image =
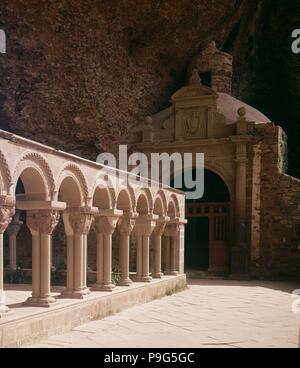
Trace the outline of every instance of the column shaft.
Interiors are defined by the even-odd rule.
[[[17,267],[16,262],[16,235],[10,235],[9,238],[9,268],[12,270],[16,270]]]
[[[231,277],[246,278],[249,271],[249,251],[246,238],[246,212],[247,168],[247,144],[241,143],[237,144],[236,159],[236,182],[235,205],[235,243],[231,250]]]
[[[104,242],[104,248],[103,269],[103,282],[104,288],[111,290],[113,288],[112,281],[112,235],[110,234],[105,234],[104,236],[103,234]]]
[[[82,286],[84,289],[87,288],[87,234],[84,234],[83,237],[83,267],[82,282]]]
[[[142,239],[142,235],[137,235],[136,238],[137,262],[137,270],[136,279],[137,281],[141,281],[143,270],[143,258]]]
[[[161,271],[161,235],[155,235],[154,238],[155,259],[155,266],[153,278],[161,278],[163,275]]]
[[[4,252],[3,243],[3,233],[0,233],[0,292],[3,292],[4,286],[4,279],[3,281],[4,274],[4,270],[3,272],[4,267],[4,263],[3,250]],[[0,302],[1,303],[1,299]],[[1,304],[0,305],[1,307]]]
[[[67,288],[66,292],[69,292],[73,290],[74,284],[74,267],[75,269],[74,260],[74,236],[72,235],[67,235]]]
[[[49,299],[51,295],[51,235],[46,234],[42,234],[40,240],[41,240],[40,257],[40,292],[40,296],[38,296],[42,299],[47,299],[47,303],[49,303]],[[54,302],[54,298],[51,298],[51,301]]]
[[[41,259],[40,250],[40,237],[39,233],[34,232],[33,234],[32,232],[32,298],[34,299],[38,299],[40,294],[40,257]]]
[[[120,233],[120,281],[118,284],[121,286],[127,286],[131,285],[132,281],[129,277],[129,262],[130,248],[129,244],[130,240],[130,236],[128,234],[124,233]]]
[[[177,275],[178,273],[178,271],[176,269],[176,262],[177,250],[177,238],[174,236],[173,236],[169,239],[171,239],[170,252],[170,262],[171,260],[170,269],[170,274],[173,275]]]
[[[104,245],[103,243],[104,237],[102,233],[98,233],[97,236],[97,286],[100,286],[100,288],[103,284],[103,279],[104,257]]]
[[[164,240],[165,244],[165,273],[166,275],[170,275],[171,266],[170,257],[171,252],[170,251],[170,238],[169,236],[165,236]]]
[[[150,277],[149,268],[149,236],[144,234],[142,238],[143,260],[142,280],[144,282],[150,282],[152,278]]]
[[[15,201],[8,197],[0,196],[0,317],[3,313],[4,316],[9,309],[6,305],[6,299],[4,289],[4,259],[3,250],[4,252],[3,243],[3,235],[11,221],[15,213],[13,205]],[[8,202],[10,202],[8,206]]]
[[[6,300],[4,290],[4,282],[3,278],[4,274],[3,270],[4,266],[3,251],[3,233],[0,233],[0,316],[2,312],[4,314],[9,310],[6,306]]]
[[[83,274],[84,268],[83,264],[84,258],[83,239],[83,235],[81,234],[75,234],[74,239],[74,256],[75,260],[74,277],[74,291],[79,291],[83,290]]]
[[[176,260],[176,270],[177,270],[179,274],[184,274],[184,258],[185,238],[185,225],[184,223],[179,226],[179,230],[177,240],[177,244],[176,251],[177,255]]]

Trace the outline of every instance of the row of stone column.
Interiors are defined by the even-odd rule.
[[[150,282],[152,278],[159,278],[163,276],[161,268],[162,260],[162,236],[165,235],[166,259],[166,274],[175,275],[179,272],[178,247],[179,236],[176,223],[171,221],[168,217],[153,215],[140,215],[136,213],[113,210],[94,211],[88,207],[67,209],[63,214],[63,218],[67,241],[67,284],[62,296],[70,298],[83,298],[89,294],[90,290],[87,286],[87,236],[92,227],[97,235],[97,281],[92,290],[111,291],[115,286],[112,282],[112,236],[116,229],[119,233],[119,254],[120,277],[118,285],[123,286],[129,286],[132,282],[129,276],[130,252],[130,235],[136,236],[137,245],[137,272],[133,281]],[[58,223],[61,214],[56,210],[27,210],[27,225],[32,235],[32,295],[25,303],[36,306],[49,306],[54,303],[55,299],[51,297],[51,250],[52,234]],[[6,210],[0,206],[1,215],[0,222],[1,226],[0,239],[0,291],[2,312],[6,311],[3,288],[3,234],[12,218],[14,209]],[[21,222],[17,219],[11,223],[9,232],[11,257],[10,258],[11,268],[15,267],[16,238]],[[149,270],[150,240],[151,235],[153,237],[155,252],[155,265],[152,277]]]
[[[0,196],[0,316],[8,311],[6,304],[6,300],[4,290],[4,258],[3,239],[3,235],[7,228],[9,224],[10,224],[15,213],[14,203],[14,199],[2,196]]]

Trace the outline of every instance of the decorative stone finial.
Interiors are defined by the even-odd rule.
[[[238,112],[239,120],[246,120],[246,115],[247,111],[245,107],[240,107],[237,112]]]
[[[146,118],[145,116],[145,125],[149,126],[152,125],[153,121],[151,116],[147,116]]]
[[[238,113],[237,126],[237,135],[247,135],[248,133],[248,123],[246,119],[246,113],[247,111],[245,107],[240,107],[237,112]]]
[[[200,77],[197,69],[193,69],[193,70],[189,79],[189,83],[190,87],[192,85],[202,85],[201,79]]]
[[[143,138],[143,142],[153,142],[154,136],[153,120],[151,116],[147,116],[144,121]]]

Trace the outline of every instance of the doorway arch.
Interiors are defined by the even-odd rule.
[[[230,204],[231,198],[229,189],[226,183],[218,174],[211,170],[205,168],[204,173],[204,193],[202,198],[196,199],[186,199],[186,218],[188,221],[185,231],[185,269],[188,271],[209,271],[215,273],[227,273],[229,266],[229,240],[230,218]],[[188,171],[192,170],[193,179],[196,177],[196,168],[185,170],[182,176]],[[184,176],[182,180],[183,185],[181,189],[186,192],[191,191],[184,186]],[[174,179],[170,185],[174,184]]]

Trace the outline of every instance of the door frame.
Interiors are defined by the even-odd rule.
[[[230,260],[229,244],[230,226],[230,202],[211,202],[207,203],[201,202],[192,202],[190,203],[186,203],[186,218],[204,217],[209,218],[209,272],[222,273],[228,272]]]

